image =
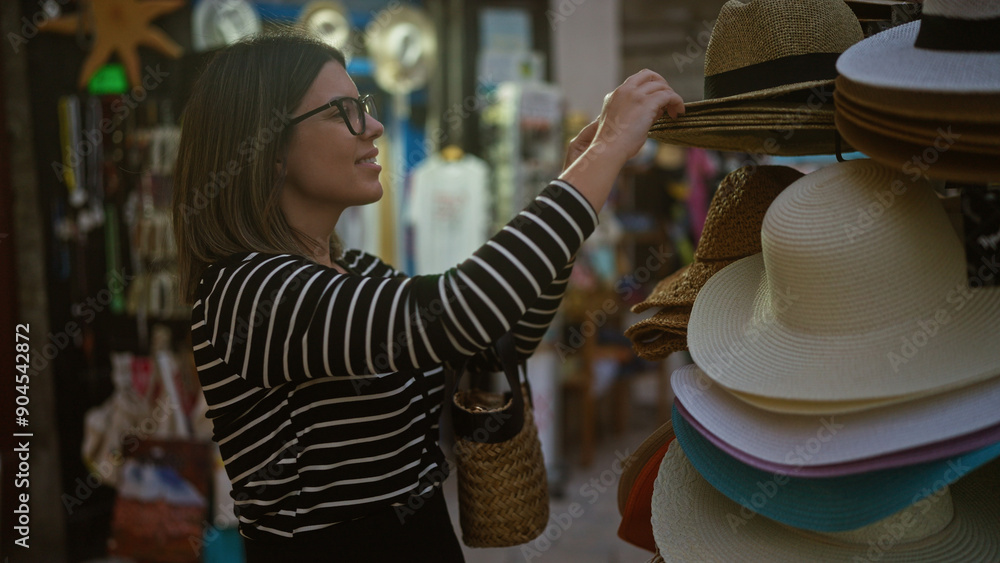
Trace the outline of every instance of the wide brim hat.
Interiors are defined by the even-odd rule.
[[[777,463],[752,456],[708,431],[678,400],[674,404],[680,414],[699,434],[725,453],[749,466],[769,473],[806,478],[822,478],[839,477],[914,465],[951,457],[974,451],[1000,442],[1000,424],[941,442],[894,452],[876,457],[827,465],[801,465],[802,460],[810,458],[807,448],[821,448],[823,444],[816,435],[803,444],[791,444],[785,454],[794,464]]]
[[[668,421],[647,437],[625,460],[617,491],[618,509],[622,519],[618,529],[618,536],[628,542],[651,551],[656,551],[650,522],[651,514],[651,500],[654,482],[663,456],[666,452],[669,445],[675,438],[672,428],[672,423]]]
[[[819,400],[795,400],[767,397],[730,390],[730,394],[747,404],[760,409],[778,413],[807,415],[840,414],[850,413],[889,406],[916,399],[923,394],[919,393],[868,400],[823,401]]]
[[[933,147],[936,141],[941,148],[958,151],[1000,155],[1000,123],[991,123],[967,122],[934,118],[904,118],[887,114],[859,103],[838,92],[835,97],[838,112],[859,126],[902,141]]]
[[[716,383],[740,394],[801,403],[879,403],[945,391],[1000,375],[1000,355],[995,352],[1000,336],[1000,288],[969,289],[963,246],[929,181],[866,159],[833,164],[800,178],[780,194],[768,210],[761,229],[763,253],[734,262],[708,280],[695,301],[688,327],[688,345],[694,362]]]
[[[675,401],[675,406],[682,417],[701,435],[722,451],[747,465],[766,472],[803,478],[823,478],[838,477],[913,465],[961,455],[1000,442],[1000,424],[995,425],[942,442],[920,446],[875,457],[829,465],[801,465],[801,460],[809,457],[804,444],[796,444],[786,452],[795,465],[776,463],[754,457],[726,442],[710,432],[686,410],[682,402]],[[807,444],[811,446],[821,447],[822,443],[814,436]]]
[[[838,72],[853,82],[879,88],[889,88],[910,91],[910,97],[926,92],[960,95],[973,94],[1000,94],[1000,2],[975,0],[927,0],[923,3],[921,20],[894,27],[858,42],[846,50],[835,63]],[[937,110],[935,106],[923,105],[931,115]],[[994,106],[991,112],[995,115],[1000,109]]]
[[[822,154],[836,152],[837,139],[831,113],[833,80],[836,76],[835,61],[838,55],[864,36],[855,14],[842,1],[812,0],[791,3],[778,0],[759,0],[752,2],[731,0],[722,7],[711,34],[705,57],[704,100],[686,103],[684,114],[675,119],[663,117],[651,127],[649,136],[662,142],[717,150],[788,155]]]
[[[649,435],[640,444],[626,459],[623,463],[622,473],[619,480],[617,501],[620,514],[624,514],[628,501],[629,496],[633,494],[637,480],[643,469],[658,452],[662,455],[661,449],[675,439],[672,421],[668,420]]]
[[[1000,423],[1000,377],[937,395],[880,408],[833,416],[819,416],[779,414],[755,408],[739,400],[714,383],[694,364],[677,369],[671,376],[671,387],[686,419],[705,430],[701,433],[730,454],[759,469],[789,472],[802,476],[841,475],[907,465],[939,459],[969,451],[1000,441],[996,426]]]
[[[783,156],[793,156],[827,154],[853,151],[852,145],[840,137],[833,120],[827,123],[803,122],[719,124],[671,127],[671,122],[661,121],[655,122],[649,133],[649,137],[663,143],[714,150]]]
[[[852,475],[824,478],[804,478],[763,471],[734,458],[715,446],[684,419],[674,407],[672,421],[677,439],[691,463],[715,489],[752,512],[796,528],[824,532],[839,532],[858,529],[891,515],[951,484],[982,465],[1000,457],[1000,443],[946,459],[904,467]]]
[[[795,529],[749,511],[720,493],[703,478],[687,458],[681,444],[675,441],[665,454],[655,482],[652,503],[652,525],[661,560],[671,562],[688,561],[729,563],[733,561],[765,561],[777,563],[799,563],[803,561],[845,561],[874,560],[891,563],[954,561],[995,561],[1000,559],[1000,535],[996,532],[1000,517],[1000,462],[994,462],[971,473],[956,483],[872,525],[848,533],[818,533]]]
[[[911,119],[938,119],[946,122],[961,123],[1000,124],[1000,112],[996,111],[1000,104],[1000,93],[965,93],[959,98],[953,93],[922,91],[916,94],[912,91],[898,88],[877,87],[855,82],[844,76],[838,76],[835,82],[836,86],[834,98],[843,97],[857,104],[884,115],[888,118]]]
[[[868,124],[858,122],[849,112],[840,112],[837,117],[837,126],[842,136],[858,150],[887,165],[901,165],[912,173],[924,175],[929,178],[952,181],[975,183],[988,183],[1000,179],[1000,154],[994,149],[972,152],[959,146],[952,146],[954,135],[940,135],[930,140],[903,140],[900,135],[893,135],[880,128],[873,128]],[[1000,134],[997,139],[1000,143]]]

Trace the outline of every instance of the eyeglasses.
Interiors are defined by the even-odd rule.
[[[377,110],[374,100],[371,95],[365,95],[358,98],[345,97],[334,99],[319,107],[306,112],[301,115],[290,120],[289,126],[294,125],[322,111],[333,108],[337,108],[340,116],[344,121],[353,136],[365,134],[367,120],[365,114],[377,119]]]

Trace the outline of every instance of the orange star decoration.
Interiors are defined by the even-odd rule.
[[[125,68],[128,80],[134,87],[142,89],[140,70],[141,65],[137,47],[141,45],[153,48],[172,58],[178,58],[184,50],[161,29],[151,25],[151,21],[164,14],[175,11],[185,4],[185,0],[83,0],[77,13],[45,21],[38,30],[73,35],[80,31],[93,35],[93,44],[91,52],[85,61],[80,73],[79,86],[84,88],[94,73],[106,63],[112,53],[116,52]]]

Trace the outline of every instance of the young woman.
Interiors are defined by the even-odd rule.
[[[249,561],[337,561],[463,560],[439,487],[448,469],[437,441],[446,367],[468,361],[482,369],[499,369],[488,349],[504,332],[513,331],[522,358],[531,355],[557,310],[579,246],[596,226],[597,216],[623,163],[638,151],[652,122],[666,110],[674,117],[684,104],[660,76],[650,71],[639,72],[606,97],[600,118],[582,131],[568,149],[566,169],[530,205],[468,259],[442,275],[407,277],[368,253],[341,250],[334,228],[344,208],[378,201],[382,194],[375,141],[384,131],[369,97],[360,95],[338,51],[304,35],[288,30],[255,37],[222,50],[204,70],[186,107],[175,181],[174,218],[185,295],[192,304],[192,341],[199,375],[232,489]],[[422,495],[419,511],[401,510],[415,495]]]

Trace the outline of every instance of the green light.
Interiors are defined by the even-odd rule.
[[[125,94],[128,90],[128,83],[123,65],[118,63],[109,63],[102,67],[93,75],[88,84],[88,92],[93,95],[118,94]]]

